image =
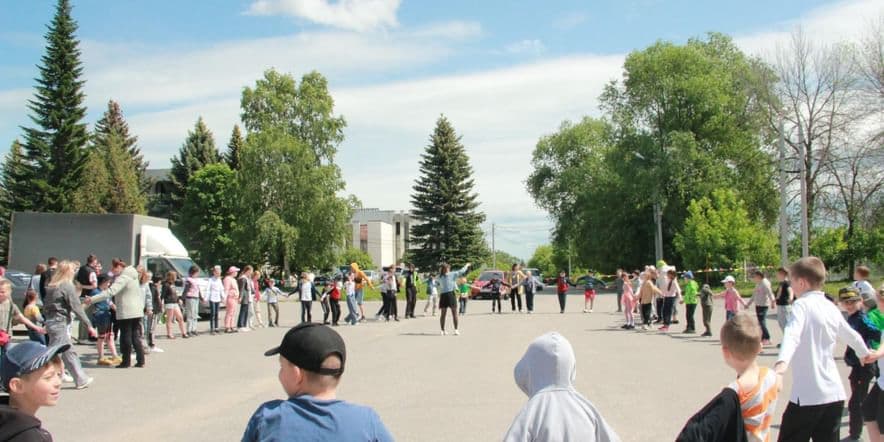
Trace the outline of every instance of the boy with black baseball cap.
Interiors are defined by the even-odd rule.
[[[375,411],[368,407],[348,403],[336,398],[336,389],[344,370],[346,359],[345,343],[338,333],[326,326],[312,323],[305,323],[292,328],[284,335],[281,345],[265,352],[265,356],[278,355],[280,367],[278,378],[289,399],[266,402],[258,408],[251,418],[242,438],[243,442],[279,440],[322,441],[332,440],[344,442],[367,441],[385,442],[394,440]]]
[[[51,434],[41,427],[41,421],[35,416],[40,407],[56,405],[61,393],[63,365],[59,354],[69,349],[70,345],[66,344],[48,347],[33,341],[26,341],[12,346],[0,359],[0,380],[2,387],[9,395],[0,397],[0,440],[33,441],[52,441]]]

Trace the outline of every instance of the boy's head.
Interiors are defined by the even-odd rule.
[[[755,270],[752,274],[752,278],[757,284],[757,282],[761,282],[764,278],[765,276],[763,272],[759,270]]]
[[[812,256],[808,256],[800,259],[790,266],[791,283],[796,295],[800,295],[806,292],[821,289],[825,282],[827,273],[824,263],[819,258]]]
[[[760,326],[756,317],[745,311],[739,313],[725,323],[720,332],[723,356],[727,364],[738,371],[754,362],[762,347],[761,341],[762,333]]]
[[[265,352],[265,356],[279,355],[279,380],[285,391],[291,397],[305,394],[314,395],[334,393],[344,370],[346,359],[346,349],[344,341],[338,333],[329,327],[318,324],[306,323],[292,328],[284,335],[281,345]]]
[[[0,279],[0,303],[2,303],[9,299],[12,291],[12,286],[10,281],[4,278],[5,279]]]
[[[11,400],[23,407],[35,410],[43,406],[55,406],[60,396],[62,381],[63,363],[58,355],[70,348],[69,344],[47,347],[31,340],[10,346],[0,362],[0,380],[3,388],[10,394]]]
[[[860,281],[869,279],[870,275],[870,270],[868,266],[860,265],[862,266],[857,266],[854,272],[854,279]]]
[[[111,281],[111,279],[107,274],[103,274],[97,277],[97,284],[98,288],[102,290],[106,290],[110,285]]]
[[[687,271],[683,274],[683,278],[686,280],[693,280],[694,278],[694,276],[692,272],[691,271]]]
[[[782,282],[788,279],[789,273],[788,275],[788,270],[782,267],[779,267],[777,271],[777,281]]]
[[[856,313],[861,308],[862,302],[862,298],[857,288],[851,286],[842,288],[839,291],[838,297],[839,303],[846,312],[850,314]]]

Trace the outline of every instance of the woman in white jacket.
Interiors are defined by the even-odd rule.
[[[514,420],[504,439],[506,442],[551,441],[617,442],[621,439],[607,424],[593,404],[573,388],[573,382],[576,375],[576,361],[572,346],[564,337],[552,331],[536,339],[530,344],[525,354],[515,367],[514,374],[517,385],[529,398]]]

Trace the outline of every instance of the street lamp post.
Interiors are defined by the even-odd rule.
[[[653,205],[653,218],[655,225],[655,262],[658,262],[663,259],[663,242],[662,225],[663,207],[659,200],[659,193],[655,190],[653,197],[654,202]],[[633,155],[637,158],[643,161],[647,159],[643,155],[636,151],[632,151]]]

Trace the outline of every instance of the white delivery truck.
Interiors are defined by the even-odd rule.
[[[9,244],[9,268],[31,273],[38,263],[45,263],[49,257],[79,261],[83,264],[90,253],[96,255],[108,271],[112,258],[119,258],[131,265],[142,265],[156,276],[163,276],[169,271],[177,271],[179,278],[186,275],[194,262],[190,259],[188,251],[172,232],[167,219],[131,214],[92,214],[17,212],[12,215]],[[202,290],[206,290],[207,280],[205,271],[200,272],[199,283]],[[181,290],[180,279],[177,287]]]

